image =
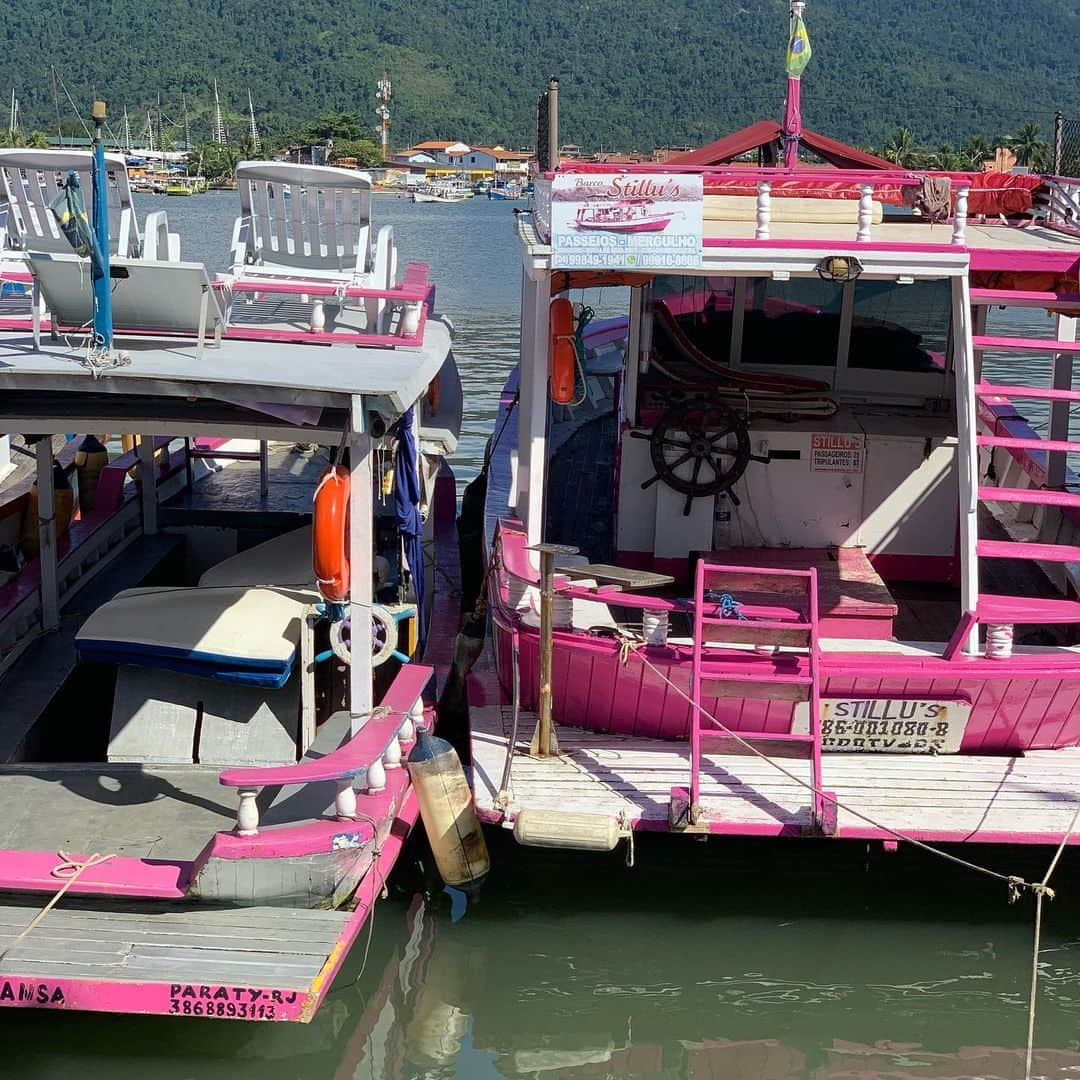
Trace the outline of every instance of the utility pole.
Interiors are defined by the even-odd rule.
[[[381,149],[383,161],[389,160],[389,131],[391,122],[390,105],[392,98],[392,84],[388,73],[384,72],[377,84],[376,98],[379,103],[375,111],[380,120],[379,124],[381,137]]]

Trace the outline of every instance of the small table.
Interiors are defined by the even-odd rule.
[[[654,589],[674,584],[675,578],[669,575],[645,571],[633,570],[607,564],[591,564],[585,564],[558,568],[558,574],[574,579],[578,578],[593,579],[600,585],[630,591]]]

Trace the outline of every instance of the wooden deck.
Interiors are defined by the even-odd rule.
[[[823,761],[823,784],[840,801],[837,836],[852,839],[890,839],[889,828],[928,841],[1050,844],[1059,842],[1080,800],[1080,749],[1036,752],[1020,757],[954,755],[826,754]],[[556,760],[537,760],[527,756],[528,745],[537,724],[536,714],[522,710],[509,790],[509,817],[526,808],[625,816],[637,830],[667,831],[672,788],[689,785],[689,744],[557,728],[561,754]],[[741,835],[798,836],[811,826],[809,791],[764,759],[744,754],[706,754],[702,774],[702,804],[709,832]],[[504,816],[497,802],[512,718],[509,704],[471,708],[475,794],[479,815],[488,822],[501,822]],[[810,761],[783,757],[777,763],[808,782]],[[869,816],[875,825],[862,821],[852,810]]]

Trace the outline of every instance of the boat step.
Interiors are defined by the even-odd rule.
[[[993,486],[982,486],[978,488],[980,500],[984,502],[1001,503],[1011,503],[1068,507],[1080,507],[1080,492],[1067,492],[1056,490],[1036,488],[1009,488]]]
[[[736,732],[732,733],[714,729],[698,728],[699,746],[703,753],[746,754],[753,752],[744,745],[744,742],[772,757],[783,757],[804,758],[813,753],[815,741],[812,735],[787,733]]]
[[[709,683],[713,694],[721,698],[737,698],[796,701],[809,700],[813,679],[808,676],[784,675],[736,674],[729,672],[710,672],[703,667],[700,678],[702,684]]]
[[[1028,542],[985,540],[979,540],[976,549],[978,557],[1024,559],[1058,563],[1080,562],[1080,547],[1071,545],[1063,545]]]
[[[972,338],[973,347],[977,349],[989,349],[1005,351],[1063,353],[1080,353],[1080,342],[1072,342],[1041,338],[1022,338],[982,335],[977,335]]]
[[[788,630],[809,631],[814,628],[810,623],[798,621],[766,620],[759,620],[751,618],[716,618],[703,616],[701,622],[706,625],[748,629],[769,630]]]
[[[999,306],[1059,309],[1069,307],[1080,308],[1080,294],[1036,291],[982,288],[973,288],[969,291],[972,306]]]
[[[1080,452],[1080,442],[1073,441],[988,435],[977,435],[976,440],[977,446],[1043,451],[1054,451],[1070,453]]]
[[[179,899],[185,897],[191,868],[190,863],[115,856],[86,868],[68,890],[68,894],[97,895],[131,898],[160,899]],[[50,852],[9,850],[0,852],[0,891],[55,893],[64,883],[63,869],[66,865],[75,866],[87,859],[86,855],[60,855]]]
[[[1051,624],[1080,623],[1080,602],[1060,599],[984,594],[978,598],[976,612],[979,623],[1032,624]]]
[[[1008,385],[980,382],[975,385],[975,393],[979,398],[998,397],[1043,400],[1080,401],[1080,390]]]

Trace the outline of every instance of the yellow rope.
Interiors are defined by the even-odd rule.
[[[0,953],[0,962],[39,924],[75,883],[85,870],[105,862],[115,857],[115,853],[104,855],[94,853],[81,862],[66,852],[61,850],[57,853],[62,861],[50,871],[51,875],[63,880],[63,884],[42,909],[27,926],[16,935]]]
[[[1063,854],[1069,838],[1080,819],[1080,806],[1078,806],[1041,882],[1032,888],[1036,896],[1036,908],[1034,930],[1034,940],[1029,1004],[1025,1070],[1025,1080],[1031,1080],[1035,1026],[1039,954],[1041,946],[1042,909],[1044,899],[1055,899],[1055,892],[1049,886],[1049,882]]]

